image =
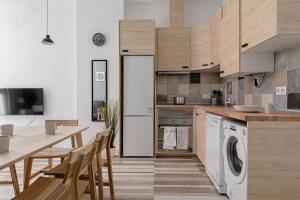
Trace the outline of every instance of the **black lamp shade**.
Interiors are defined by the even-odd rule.
[[[46,36],[42,41],[43,44],[51,45],[54,44],[53,40],[49,37],[51,36],[47,34]]]

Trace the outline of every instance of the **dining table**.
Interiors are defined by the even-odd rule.
[[[47,135],[44,126],[19,127],[15,127],[14,130],[13,136],[10,137],[9,151],[4,153],[0,153],[0,171],[6,168],[10,168],[11,181],[0,180],[0,184],[12,184],[14,188],[15,195],[20,194],[19,184],[16,169],[16,163],[24,160],[24,170],[25,172],[27,158],[47,148],[53,147],[55,145],[62,142],[67,139],[72,138],[77,142],[74,145],[72,142],[72,148],[79,147],[83,145],[82,138],[82,133],[88,129],[89,125],[80,124],[77,126],[63,126],[57,127],[56,133],[53,135]],[[30,180],[30,174],[24,173],[24,181]]]

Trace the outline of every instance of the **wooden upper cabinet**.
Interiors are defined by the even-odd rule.
[[[208,21],[207,23],[203,23],[199,25],[192,28],[191,29],[191,69],[194,70],[199,70],[208,68],[211,66],[210,55],[210,48],[211,36],[210,24]]]
[[[155,55],[155,21],[153,20],[121,20],[120,23],[120,54],[123,55]]]
[[[157,71],[185,71],[190,69],[190,49],[191,41],[190,37],[191,33],[190,28],[158,28],[157,31]]]
[[[300,1],[298,0],[251,0],[241,0],[241,19],[242,23],[241,30],[241,37],[242,53],[248,50],[260,52],[273,52],[285,48],[287,48],[300,42]]]
[[[222,16],[222,6],[217,12],[215,16],[212,19],[210,23],[211,27],[211,34],[210,51],[210,64],[213,66],[219,65],[220,63],[220,24]]]
[[[221,38],[220,42],[221,42],[220,48],[221,52],[220,61],[221,62],[220,69],[222,77],[234,74],[240,71],[240,16],[239,18],[240,12],[239,0],[226,0],[223,5],[223,14],[221,22]]]

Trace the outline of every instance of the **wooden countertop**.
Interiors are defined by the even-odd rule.
[[[190,104],[184,105],[169,105],[165,104],[167,105],[156,105],[156,108],[194,108],[203,109],[210,113],[220,115],[226,117],[232,118],[237,120],[248,121],[300,121],[300,114],[292,112],[278,112],[273,114],[259,113],[247,113],[239,112],[235,111],[232,107],[217,106],[205,105],[194,105]]]

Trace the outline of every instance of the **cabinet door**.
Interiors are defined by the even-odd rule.
[[[158,28],[157,31],[157,71],[184,71],[190,69],[190,28]]]
[[[197,134],[197,155],[199,159],[200,159],[203,164],[205,164],[205,123],[206,111],[198,108],[197,107],[194,111],[195,115],[195,121],[194,121],[196,129],[195,130]]]
[[[223,5],[223,16],[221,22],[221,58],[220,56],[221,62],[220,68],[221,70],[221,75],[222,77],[234,74],[239,72],[240,68],[240,19],[239,14],[240,16],[239,0],[226,0]]]
[[[207,22],[194,27],[191,30],[191,69],[194,70],[200,70],[204,68],[205,69],[209,67],[210,67],[210,33],[210,24],[211,23]]]
[[[211,21],[211,33],[210,52],[210,61],[212,66],[216,66],[216,65],[220,64],[220,25],[222,14],[222,8],[220,8],[217,12],[215,16]]]
[[[243,52],[273,37],[277,35],[277,20],[276,22],[277,9],[276,5],[277,0],[242,0],[241,15],[241,38],[242,50]]]
[[[120,54],[123,55],[155,55],[155,24],[154,20],[121,20],[120,23]]]

